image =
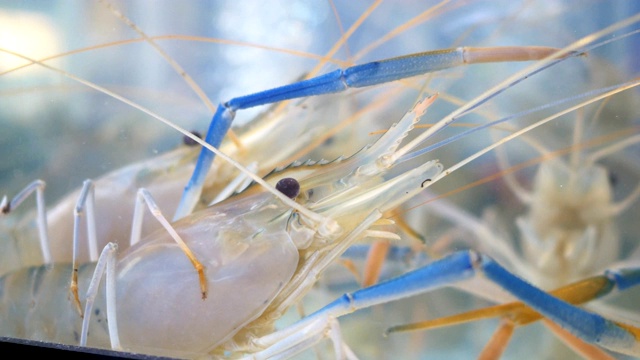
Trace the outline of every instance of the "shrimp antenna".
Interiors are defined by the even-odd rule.
[[[400,149],[393,156],[397,159],[402,157],[420,144],[464,114],[472,110],[485,103],[492,98],[498,95],[510,87],[515,85],[534,74],[560,62],[565,58],[573,53],[580,54],[579,50],[599,39],[616,31],[631,25],[640,21],[640,14],[635,15],[608,27],[600,31],[582,38],[559,51],[554,53],[546,58],[535,63],[518,72],[451,113],[433,126]],[[635,31],[627,35],[634,35]]]
[[[580,94],[558,100],[523,111],[473,128],[462,132],[419,150],[406,154],[399,159],[398,158],[398,163],[406,161],[425,154],[455,141],[459,139],[472,134],[478,131],[488,128],[493,127],[510,120],[530,115],[546,109],[593,96],[611,92],[613,90],[629,85],[635,84],[635,80],[602,88],[593,90]],[[466,113],[460,116],[468,114]]]
[[[452,166],[438,175],[432,182],[436,182],[442,178],[451,174],[456,170],[484,154],[505,143],[548,122],[573,111],[600,100],[611,96],[618,93],[640,85],[640,78],[636,79],[636,80],[622,84],[612,90],[599,95],[592,98],[567,109],[561,111],[509,135],[497,142],[481,150]]]

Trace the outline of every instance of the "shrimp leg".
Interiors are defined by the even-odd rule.
[[[165,218],[149,191],[141,187],[138,192],[132,228],[131,245],[133,245],[139,241],[141,230],[142,229],[143,203],[144,202],[153,216],[158,220],[189,259],[192,264],[198,273],[199,277],[200,286],[202,294],[202,298],[205,299],[207,295],[207,284],[204,272],[204,267],[185,243],[180,236],[166,218]]]
[[[98,261],[87,292],[87,299],[85,306],[81,337],[81,346],[85,346],[86,342],[92,307],[98,292],[100,281],[106,271],[106,290],[108,327],[112,348],[117,350],[121,349],[117,328],[115,293],[115,267],[117,244],[113,243],[108,243],[103,250]],[[143,207],[146,203],[149,210],[163,226],[186,255],[199,273],[200,284],[203,301],[206,297],[206,279],[204,273],[204,267],[187,246],[180,236],[163,215],[153,199],[152,195],[145,188],[140,188],[138,192],[132,229],[131,246],[139,241],[143,214]],[[72,285],[75,290],[74,296],[78,303],[77,286]],[[74,260],[74,273],[78,273]]]
[[[310,79],[252,94],[234,98],[218,106],[208,129],[205,141],[214,147],[219,147],[235,116],[235,111],[297,98],[342,92],[349,88],[360,88],[403,79],[427,73],[468,64],[492,62],[540,60],[555,53],[558,49],[547,47],[532,47],[508,47],[476,48],[464,47],[419,53],[356,65],[345,69],[339,69]],[[177,220],[191,213],[199,198],[207,174],[215,155],[203,148],[200,154],[193,174],[186,186],[173,220]]]
[[[106,271],[106,288],[107,308],[108,330],[112,349],[117,350],[121,350],[121,346],[117,329],[117,322],[115,302],[115,265],[117,248],[117,244],[113,243],[108,243],[104,248],[99,258],[86,294],[85,311],[86,316],[83,318],[80,342],[80,346],[86,346],[89,326],[91,314],[96,297],[98,293],[100,281]]]
[[[137,194],[137,198],[134,213],[130,244],[131,246],[135,244],[139,241],[142,228],[143,213],[143,207],[145,203],[152,215],[158,220],[189,259],[198,273],[199,277],[202,298],[205,299],[207,295],[207,287],[203,264],[198,260],[179,235],[163,215],[149,191],[141,187]],[[75,304],[82,317],[81,308],[78,291],[78,282],[77,275],[78,271],[77,254],[78,240],[79,242],[78,226],[79,222],[77,217],[79,204],[76,210],[76,218],[74,236],[74,249],[72,279],[71,278],[70,290],[73,296]],[[84,202],[87,198],[87,194],[92,187],[91,180],[86,180],[78,203]],[[88,221],[89,224],[93,221]]]
[[[84,213],[86,207],[88,240],[90,252],[90,257],[91,261],[98,261],[97,246],[97,240],[95,222],[95,194],[93,182],[88,178],[84,183],[74,209],[73,247],[73,268],[70,289],[78,312],[82,317],[82,312],[78,292],[78,259],[80,231],[80,220]]]
[[[44,196],[44,188],[46,187],[46,183],[42,180],[35,180],[21,190],[10,202],[5,195],[0,202],[0,214],[7,214],[17,207],[30,195],[35,191],[36,192],[37,214],[37,223],[39,234],[40,245],[44,262],[46,264],[52,264],[52,258],[49,245],[46,216],[46,208]]]
[[[513,302],[494,306],[436,319],[396,326],[389,328],[386,333],[432,329],[496,317],[502,317],[503,321],[491,340],[485,347],[481,356],[490,354],[494,355],[485,358],[497,358],[507,346],[513,331],[516,327],[524,326],[543,319],[543,315],[535,311],[521,302]],[[549,292],[549,294],[573,305],[579,305],[605,296],[616,290],[616,283],[613,277],[606,275],[599,275],[569,284]],[[586,347],[591,346],[581,342],[580,346]],[[599,349],[590,351],[602,351]],[[547,325],[552,324],[548,321]]]
[[[317,320],[336,318],[364,308],[393,301],[422,293],[455,283],[481,274],[520,299],[529,306],[583,340],[617,352],[634,355],[640,354],[640,329],[612,321],[574,306],[531,285],[508,271],[488,256],[472,251],[459,251],[442,259],[388,281],[344,295],[321,309],[280,332],[256,340],[256,344],[266,347],[263,354],[271,356],[297,344],[290,344],[288,337],[303,329],[317,328]],[[615,288],[621,290],[640,284],[640,268],[606,272],[605,291]]]

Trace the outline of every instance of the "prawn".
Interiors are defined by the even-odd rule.
[[[206,300],[182,308],[188,312],[198,309],[196,314],[185,314],[172,306],[177,296],[183,297],[197,282],[186,281],[175,284],[175,277],[192,267],[182,255],[179,261],[175,254],[180,251],[167,234],[154,234],[158,239],[144,241],[124,252],[116,268],[117,275],[107,276],[108,288],[114,289],[113,277],[117,279],[119,289],[127,288],[127,300],[107,300],[107,313],[112,312],[109,322],[110,341],[115,341],[114,333],[126,333],[124,346],[139,349],[159,346],[171,354],[193,351],[200,352],[220,351],[219,355],[235,351],[256,352],[254,337],[272,329],[274,318],[278,318],[291,304],[299,301],[315,282],[315,278],[354,241],[363,236],[385,211],[400,204],[479,155],[493,149],[488,148],[444,172],[438,162],[430,161],[390,179],[382,177],[415,145],[410,144],[400,147],[400,142],[414,126],[417,116],[421,115],[433,99],[419,104],[373,145],[348,159],[329,164],[307,176],[301,176],[299,181],[300,197],[297,201],[304,207],[274,197],[276,193],[247,191],[229,200],[192,215],[173,225],[199,257],[206,260],[210,287],[224,288],[224,282],[231,281],[237,290],[240,279],[255,281],[255,276],[241,275],[245,271],[268,266],[259,273],[271,272],[278,279],[238,288],[251,289],[253,296],[241,293],[239,297],[229,296],[229,291],[217,291]],[[160,287],[169,292],[159,297],[166,300],[165,316],[153,316],[158,336],[152,339],[135,327],[146,322],[134,318],[141,315],[149,321],[148,307],[143,301],[157,285],[143,281],[150,273],[157,282],[163,275],[174,284]],[[267,336],[258,342],[269,344],[268,353],[288,354],[316,338],[296,339],[289,336],[290,330]],[[227,316],[228,312],[220,312],[228,303],[237,306],[242,299],[256,301],[256,305],[242,307],[250,313],[228,321],[213,321],[219,316]],[[501,88],[514,82],[512,77],[491,92],[441,120],[435,128],[445,126],[458,115],[500,92]],[[202,326],[199,338],[180,330],[177,323],[189,316],[189,327]],[[265,294],[269,300],[254,295],[261,286],[267,287]],[[216,241],[204,240],[201,232],[211,232]],[[272,247],[280,256],[262,256]],[[302,327],[319,330],[305,318]],[[418,143],[430,135],[428,131],[411,142]],[[284,266],[280,271],[274,271],[273,259],[278,259],[277,267]],[[115,313],[125,321],[115,326]],[[296,199],[299,192],[282,191]],[[254,177],[262,186],[269,187],[264,181]],[[212,300],[217,305],[206,310]],[[92,311],[87,308],[85,322]],[[140,296],[139,301],[130,301],[132,297]],[[203,319],[204,314],[210,314],[213,318]],[[220,328],[220,324],[229,324],[229,328]],[[213,226],[203,218],[218,223]],[[529,72],[513,78],[527,77]],[[85,327],[82,332],[83,339],[87,332]],[[342,345],[338,344],[336,348],[338,354]],[[292,261],[285,261],[291,254]],[[543,61],[537,68],[545,66]],[[178,338],[180,334],[189,338]]]
[[[242,93],[241,91],[240,93]],[[224,98],[223,96],[222,98]]]
[[[202,264],[196,260],[193,254],[192,250],[190,250],[178,236],[175,231],[170,231],[170,232],[180,247],[182,251],[184,251],[188,256],[191,261],[198,271],[200,275],[200,282],[203,295],[203,299],[205,298],[206,294],[206,290],[208,286],[206,281],[208,280],[204,279],[203,268]],[[74,282],[71,289],[75,289],[75,284],[77,280],[75,280],[78,272],[77,268],[74,264],[74,271],[72,272],[74,275]],[[325,180],[328,177],[325,175],[319,175],[320,180],[315,180],[313,181],[319,182],[327,181]],[[362,165],[363,169],[359,166],[358,168],[358,172],[360,171],[367,172],[371,170],[366,170],[366,166]],[[383,161],[383,156],[384,154],[384,157],[389,156],[389,155],[385,153],[381,155],[379,155],[378,161]],[[151,201],[147,199],[147,203],[151,203],[149,208],[157,208],[154,204],[153,206]],[[368,159],[371,155],[364,154],[363,156],[363,160],[368,160]],[[316,190],[318,189],[314,187],[313,191],[312,192],[318,193],[318,192],[322,193],[321,190]],[[77,294],[75,294],[76,304],[80,302],[78,298]],[[348,168],[347,166],[347,162],[344,162],[346,163],[340,165]],[[134,235],[132,235],[132,244],[135,243],[134,239]],[[427,180],[423,181],[421,187],[424,187],[424,183],[425,181],[429,181],[431,180]],[[328,185],[321,185],[319,188],[321,189]],[[413,126],[413,122],[407,127],[411,128]],[[357,171],[355,170],[357,169],[353,168],[348,171]],[[157,212],[157,210],[152,210],[153,214]],[[399,143],[399,142],[398,138],[394,142]],[[340,181],[346,181],[345,179],[341,179]],[[400,60],[404,60],[401,57]],[[453,120],[447,120],[450,122]],[[335,258],[335,254],[334,256],[331,258]],[[77,238],[75,240],[77,243]],[[398,144],[395,144],[396,147]],[[393,135],[388,135],[391,136]],[[384,165],[387,166],[389,165]],[[314,184],[313,182],[311,183]],[[301,211],[303,210],[298,210]],[[161,222],[163,221],[162,219]],[[188,223],[191,224],[193,223]]]
[[[95,245],[96,240],[90,241],[91,249],[91,256],[86,255],[87,251],[81,248],[76,256],[81,261],[88,259],[97,260],[97,248],[104,246],[106,239],[110,239],[124,246],[131,227],[121,219],[132,219],[132,207],[123,207],[118,199],[133,198],[138,187],[145,187],[159,198],[159,208],[166,210],[176,204],[177,188],[183,183],[185,174],[190,171],[189,163],[190,151],[182,149],[169,154],[127,167],[104,176],[99,180],[97,185],[87,185],[82,189],[72,193],[52,209],[46,223],[52,236],[47,238],[43,235],[42,194],[39,195],[39,216],[40,246],[43,250],[46,264],[52,261],[68,261],[70,255],[67,244],[76,230],[68,214],[82,211],[81,202],[89,196],[87,200],[97,208],[90,218],[97,217],[101,219],[96,226],[89,227],[98,229],[88,231],[93,239],[102,239],[102,243]],[[266,115],[250,124],[248,129],[235,129],[243,137],[239,140],[245,149],[236,149],[228,141],[222,150],[233,157],[237,153],[242,155],[241,161],[245,163],[257,162],[261,169],[270,169],[276,164],[304,147],[307,139],[322,134],[335,125],[334,121],[325,121],[318,125],[313,124],[313,135],[308,135],[312,117],[301,112],[290,111],[288,116],[298,118],[294,127],[274,114]],[[499,50],[465,49],[465,61],[472,62],[475,56],[477,62],[513,60],[528,60],[544,56],[551,49],[527,48],[523,50],[530,54],[522,57],[514,47],[511,54],[507,51],[504,57],[499,54],[491,56]],[[219,193],[220,184],[228,184],[230,171],[222,165],[217,165],[215,170],[208,175],[207,193]],[[271,136],[281,137],[286,134],[297,139],[286,148],[279,147],[273,151],[268,151],[263,137],[258,135],[268,131]],[[35,237],[33,232],[27,231],[26,227],[37,228],[30,222],[25,220],[27,224],[15,230],[15,241],[5,244],[22,244]],[[152,45],[156,45],[135,25],[118,13],[123,20],[141,34]],[[20,265],[36,265],[40,260],[23,259],[16,262]],[[142,231],[145,235],[156,225],[152,222],[146,222]],[[20,253],[25,254],[35,254],[33,247],[25,246]],[[430,66],[421,71],[439,70],[439,66]],[[430,57],[437,58],[439,53],[429,53],[425,59]],[[4,262],[6,267],[15,267],[11,261]],[[453,65],[447,61],[443,63],[444,68]],[[489,59],[478,59],[477,53],[480,57],[490,55]],[[208,134],[225,134],[212,130]],[[340,119],[337,115],[328,119]],[[51,255],[46,247],[53,249]],[[16,206],[11,206],[4,209],[8,210]],[[40,183],[40,192],[44,184]],[[110,216],[117,213],[118,217]],[[179,67],[178,72],[184,72]],[[534,54],[541,50],[539,55]],[[83,244],[82,238],[78,241]]]
[[[362,208],[362,202],[370,192],[367,186],[360,195],[353,185],[345,187],[332,180],[337,176],[347,183],[359,184],[363,181],[376,184],[379,192],[387,192],[392,188],[404,197],[423,177],[431,178],[441,171],[441,165],[433,161],[391,181],[381,181],[380,175],[389,165],[362,162],[372,156],[378,159],[390,155],[429,103],[424,103],[419,110],[411,112],[393,129],[366,151],[328,168],[323,168],[298,182],[308,208],[297,206],[293,213],[290,206],[266,192],[241,194],[231,200],[196,213],[172,225],[200,258],[207,257],[207,277],[216,290],[204,301],[196,297],[191,305],[183,303],[181,315],[171,304],[177,299],[168,293],[160,297],[169,301],[166,315],[175,318],[152,316],[161,321],[164,334],[154,339],[143,340],[147,335],[136,331],[134,324],[143,324],[132,315],[147,317],[142,308],[126,310],[131,305],[144,305],[142,301],[131,301],[131,296],[141,295],[149,290],[145,284],[156,286],[138,276],[150,271],[169,280],[183,272],[185,263],[175,262],[175,248],[164,234],[153,234],[154,240],[146,240],[124,252],[118,265],[117,279],[119,288],[130,281],[131,290],[117,291],[124,297],[117,301],[119,330],[123,337],[123,346],[135,350],[157,347],[170,354],[179,355],[209,352],[228,340],[243,327],[261,333],[271,325],[250,325],[252,321],[267,322],[300,298],[314,283],[313,279],[296,273],[308,268],[319,271],[356,239],[379,218],[379,212],[363,208],[365,224],[361,224],[363,216],[355,216],[354,209]],[[240,287],[251,291],[251,296],[238,292],[239,297],[229,297],[230,288],[238,289],[241,277],[253,283],[254,275],[243,274],[246,270],[271,273],[276,278]],[[199,340],[190,334],[180,340],[171,333],[177,329],[178,318],[190,317],[187,322],[198,328]],[[237,317],[237,311],[228,312],[219,310],[229,306],[237,307],[241,299],[250,300],[245,309],[250,312]],[[345,194],[354,207],[347,214],[340,211],[346,207],[335,205],[342,198],[329,195],[336,192]],[[170,286],[170,292],[177,295],[192,287],[193,283],[181,280],[179,286]],[[56,266],[40,276],[52,277],[59,271],[70,272],[70,267]],[[46,329],[51,327],[36,322],[36,316],[27,323],[25,328]],[[377,196],[384,203],[396,203],[399,197]],[[155,263],[171,269],[168,273],[148,268]],[[209,240],[203,242],[202,232],[219,239],[212,245]],[[18,304],[11,304],[5,297],[3,313]],[[108,346],[108,341],[89,342],[94,346]],[[13,275],[5,279],[7,285],[14,281]],[[255,316],[264,312],[263,320],[257,321]],[[81,320],[73,311],[70,319]],[[99,338],[99,333],[93,329],[92,336]],[[59,341],[68,340],[68,336],[54,340]],[[212,229],[210,221],[218,222]],[[265,295],[273,300],[264,302]],[[205,313],[215,317],[205,319]],[[227,318],[231,313],[236,320]],[[241,331],[238,337],[246,336]],[[277,258],[279,265],[272,262]]]

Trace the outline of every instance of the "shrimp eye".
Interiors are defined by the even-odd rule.
[[[187,136],[183,136],[183,141],[184,145],[192,147],[198,145],[198,143],[191,138]],[[193,130],[195,131],[191,131],[192,134],[201,139],[202,139],[202,135],[200,132]]]
[[[615,188],[619,181],[618,176],[617,174],[611,171],[608,171],[608,179],[609,183],[612,188]]]
[[[292,178],[284,178],[279,180],[275,187],[278,190],[288,197],[293,199],[299,194],[300,190],[300,184],[296,179]]]

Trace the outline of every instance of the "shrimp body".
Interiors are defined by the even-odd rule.
[[[103,247],[110,241],[126,246],[130,236],[135,196],[138,188],[145,187],[157,197],[159,207],[163,210],[170,211],[179,200],[174,191],[182,186],[191,167],[189,160],[190,149],[182,147],[161,156],[128,166],[110,173],[95,181],[95,215],[97,219],[96,228],[99,249]],[[67,262],[71,261],[73,232],[73,214],[81,189],[77,189],[48,210],[47,222],[51,253],[54,262]],[[19,258],[17,266],[36,266],[42,264],[38,242],[34,241],[38,237],[35,213],[29,213],[13,228],[4,229],[12,240],[5,239],[4,244],[11,244],[18,249]],[[79,232],[81,246],[80,259],[85,262],[90,260],[86,232]],[[143,233],[147,234],[153,229],[157,228],[157,224],[146,220],[143,225]],[[10,263],[2,261],[0,273],[5,273],[14,268]]]
[[[174,227],[199,258],[206,259],[207,275],[211,291],[205,302],[197,295],[199,285],[192,266],[166,232],[159,231],[124,253],[119,263],[117,282],[119,331],[127,348],[148,352],[158,352],[158,347],[191,354],[206,353],[230,337],[249,322],[260,316],[284,284],[290,280],[298,262],[298,251],[286,229],[287,216],[265,227],[264,221],[291,211],[285,207],[277,204],[277,200],[263,193],[237,202],[207,209],[176,223]],[[3,278],[3,294],[1,313],[7,315],[3,320],[3,335],[71,344],[77,344],[82,320],[64,290],[71,275],[71,264],[56,264],[51,270],[44,266],[22,269]],[[96,347],[110,347],[106,325],[90,333],[88,345]],[[94,267],[92,263],[82,269],[79,276],[88,280]],[[96,310],[104,315],[104,296],[96,302]],[[87,280],[79,285],[81,292],[86,291]]]
[[[313,241],[313,233],[303,231],[296,233],[287,232],[288,214],[291,210],[266,193],[224,206],[210,208],[175,224],[175,228],[199,258],[205,259],[211,293],[205,302],[197,296],[189,296],[184,294],[197,294],[199,285],[196,277],[192,276],[193,267],[167,234],[158,234],[147,245],[132,249],[121,261],[117,282],[120,296],[118,300],[119,322],[120,334],[125,337],[124,347],[164,347],[206,353],[233,336],[235,332],[260,316],[282,288],[291,280],[299,261],[299,252],[295,242],[307,244]],[[151,337],[140,329],[140,322],[157,334]],[[148,306],[144,300],[151,294],[154,298],[154,306]],[[183,277],[187,280],[173,283],[171,279]],[[157,281],[167,282],[160,287]]]
[[[152,351],[161,344],[168,349],[181,350],[187,353],[205,353],[226,340],[250,321],[258,317],[284,284],[288,282],[295,271],[298,260],[298,252],[290,237],[284,230],[283,219],[266,228],[263,221],[290,211],[282,206],[273,206],[275,198],[260,194],[237,202],[204,210],[175,224],[175,228],[199,258],[206,259],[207,275],[212,292],[204,302],[197,294],[199,285],[192,266],[166,232],[154,233],[139,246],[130,248],[119,263],[117,282],[119,331],[125,340],[124,345],[139,350]],[[44,266],[22,269],[3,278],[4,297],[0,313],[9,315],[3,319],[3,335],[71,344],[77,343],[82,321],[64,289],[71,275],[71,264],[55,264],[52,269]],[[109,347],[108,329],[104,326],[90,334],[88,346]],[[94,268],[93,263],[82,268],[79,276],[88,280]],[[105,300],[102,296],[96,305],[97,312],[105,314],[104,307]],[[86,292],[86,281],[79,287]],[[155,335],[150,336],[150,328]]]
[[[541,165],[536,176],[529,213],[516,221],[521,231],[524,258],[537,270],[531,272],[536,277],[530,280],[546,288],[554,288],[585,277],[604,268],[618,259],[619,247],[619,240],[613,215],[610,210],[613,199],[611,186],[607,172],[603,167],[595,165],[572,170],[557,161],[551,161]]]
[[[169,152],[113,171],[94,181],[95,198],[96,235],[99,250],[109,242],[116,242],[123,251],[129,244],[136,192],[140,188],[146,188],[156,198],[159,208],[165,213],[172,213],[179,203],[181,191],[193,170],[198,148],[181,146]],[[220,150],[245,164],[256,163],[258,172],[263,173],[277,166],[282,161],[301,151],[310,140],[321,138],[341,117],[331,116],[321,123],[315,125],[313,116],[320,107],[326,114],[328,98],[316,98],[308,101],[305,107],[296,104],[286,107],[284,112],[262,114],[246,125],[235,129],[243,146],[239,148],[229,140],[224,141]],[[1,229],[4,234],[2,243],[7,249],[4,254],[19,254],[0,262],[0,275],[23,266],[37,266],[43,264],[39,245],[35,211],[12,224],[3,220]],[[67,195],[47,211],[47,224],[52,258],[54,262],[71,262],[74,221],[73,215],[81,188]],[[203,208],[228,185],[231,180],[238,175],[238,171],[226,162],[218,160],[214,162],[205,182],[204,191],[197,208]],[[86,231],[80,231],[78,261],[89,262],[90,258]],[[269,141],[265,133],[275,136],[294,135],[296,140],[290,142],[288,147],[273,146],[278,143]],[[149,217],[143,220],[142,234],[147,235],[159,227],[158,222]],[[296,117],[296,122],[288,121],[288,117]],[[334,106],[327,111],[336,110]]]
[[[173,224],[174,228],[205,267],[210,295],[204,300],[199,297],[200,287],[191,263],[166,232],[158,231],[122,253],[117,264],[116,282],[118,330],[124,349],[181,356],[208,353],[218,349],[231,351],[239,348],[252,349],[247,342],[251,337],[272,331],[274,321],[291,305],[297,302],[315,284],[315,279],[309,277],[305,269],[312,269],[319,273],[366,231],[381,214],[422,190],[425,179],[435,178],[443,169],[439,163],[432,161],[388,180],[383,177],[394,163],[387,161],[427,106],[422,103],[422,108],[408,113],[399,124],[391,129],[372,146],[348,159],[327,164],[299,180],[301,191],[298,199],[311,213],[295,211],[272,193],[249,191],[187,217]],[[18,312],[11,317],[22,319],[37,317],[38,321],[18,321],[17,328],[36,326],[32,331],[24,331],[28,337],[42,333],[41,328],[56,327],[56,323],[47,319],[78,316],[65,291],[57,291],[59,308],[48,306],[35,312],[28,306],[24,298],[15,300],[3,299],[2,314]],[[89,345],[106,346],[108,339],[105,332],[96,331],[89,334]],[[73,338],[77,328],[45,340],[61,342]],[[64,290],[63,280],[41,278],[43,282]],[[3,335],[14,336],[9,324],[3,319]],[[16,274],[9,274],[2,281],[8,285]],[[17,294],[6,287],[2,291],[8,297]],[[33,296],[49,297],[54,295],[40,292]]]
[[[3,336],[25,339],[43,340],[50,339],[55,339],[63,344],[77,344],[79,339],[82,320],[76,311],[66,311],[74,308],[67,294],[60,293],[59,286],[68,282],[73,268],[67,264],[57,264],[21,268],[0,278],[0,310],[2,314],[2,330]],[[98,339],[101,334],[106,334],[105,314],[98,310],[93,315],[90,330]],[[95,263],[87,263],[79,268],[80,288],[84,293],[87,289],[88,281],[95,268]],[[99,298],[96,302],[96,309],[104,309],[104,298]],[[62,310],[57,312],[50,312],[53,307]],[[94,342],[95,346],[105,342]]]

